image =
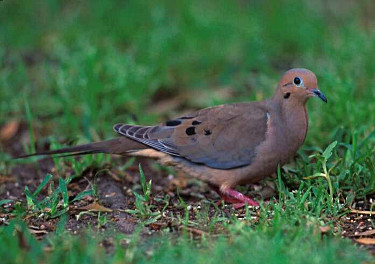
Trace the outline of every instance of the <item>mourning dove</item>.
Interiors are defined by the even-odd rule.
[[[157,159],[161,164],[173,166],[190,175],[214,186],[225,201],[234,203],[239,207],[245,204],[252,205],[259,205],[254,200],[233,189],[237,185],[256,182],[274,173],[277,169],[278,165],[282,166],[292,158],[304,141],[308,130],[308,117],[305,105],[309,97],[316,96],[327,102],[326,96],[318,90],[316,74],[306,69],[291,69],[283,75],[278,85],[274,96],[268,100],[221,105],[204,109],[191,114],[177,118],[155,126],[143,126],[123,124],[116,124],[113,129],[122,137],[94,143],[28,155],[45,155],[71,153],[68,155],[77,155],[97,153],[105,153],[135,156],[143,156]]]

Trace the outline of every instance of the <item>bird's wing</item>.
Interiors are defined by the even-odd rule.
[[[168,154],[181,157],[195,163],[204,164],[210,167],[220,169],[229,169],[243,166],[250,165],[256,154],[256,147],[266,139],[268,114],[263,104],[259,103],[241,103],[235,104],[223,105],[204,109],[190,115],[171,120],[157,126],[141,126],[122,124],[118,124],[114,126],[115,131],[120,134],[149,146],[150,147]]]

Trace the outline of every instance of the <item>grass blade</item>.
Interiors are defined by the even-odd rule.
[[[326,161],[332,156],[332,152],[335,147],[336,147],[337,143],[337,141],[335,141],[331,143],[325,150],[322,155]]]
[[[42,182],[34,192],[33,195],[35,197],[39,194],[42,189],[46,186],[53,176],[50,174],[46,174],[46,175]]]
[[[25,186],[25,194],[27,202],[27,204],[29,208],[34,208],[36,207],[40,209],[40,207],[37,201],[27,186]]]
[[[64,179],[60,178],[59,181],[59,185],[60,191],[62,195],[63,201],[63,206],[64,208],[68,207],[69,201],[69,199],[67,187],[66,183]]]
[[[80,200],[85,196],[92,196],[94,195],[94,191],[91,189],[92,190],[87,190],[80,193],[70,202],[74,202]]]
[[[141,185],[143,190],[143,194],[146,194],[147,192],[147,186],[145,178],[145,175],[142,169],[141,164],[139,164],[140,180]]]

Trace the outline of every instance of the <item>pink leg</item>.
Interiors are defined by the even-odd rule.
[[[234,208],[237,209],[242,207],[246,205],[247,204],[251,206],[259,206],[259,203],[241,193],[235,190],[231,189],[227,189],[225,190],[219,190],[218,192],[221,197],[225,202],[232,203]]]

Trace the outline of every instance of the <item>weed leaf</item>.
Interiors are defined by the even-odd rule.
[[[331,143],[325,150],[322,155],[324,158],[326,162],[332,155],[332,152],[335,147],[336,147],[337,143],[337,141],[335,141]]]

